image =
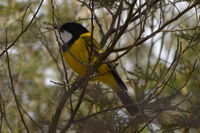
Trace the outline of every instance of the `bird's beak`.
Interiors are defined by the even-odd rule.
[[[60,31],[60,27],[62,26],[55,24],[53,24],[53,29],[57,29],[56,30]]]

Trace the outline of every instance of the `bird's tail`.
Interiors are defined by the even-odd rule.
[[[123,90],[120,88],[116,90],[116,92],[121,101],[126,108],[128,112],[131,116],[134,116],[137,112],[138,114],[138,109],[135,104],[133,100],[131,98],[127,93],[126,90]]]
[[[128,112],[131,116],[133,116],[137,113],[139,112],[137,107],[135,103],[128,94],[127,92],[127,88],[126,86],[119,76],[115,70],[111,71],[111,72],[113,75],[117,83],[119,88],[114,90],[116,91],[116,92],[121,101],[126,108]]]

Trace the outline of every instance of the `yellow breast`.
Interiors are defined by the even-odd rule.
[[[65,59],[68,64],[73,70],[74,71],[79,74],[79,76],[83,77],[84,76],[88,73],[88,68],[89,56],[90,58],[88,47],[86,47],[85,40],[81,37],[86,36],[90,36],[90,33],[86,33],[82,35],[73,43],[74,44],[70,46],[69,50],[63,53]],[[97,71],[98,71],[97,74],[101,75],[94,78],[92,79],[95,80],[96,80],[104,83],[113,88],[113,86],[115,86],[117,85],[113,76],[110,72],[110,69],[107,64],[103,64],[101,65],[100,65]],[[98,56],[94,56],[92,62],[93,63],[100,57]]]
[[[88,53],[84,44],[84,40],[83,40],[80,38],[76,40],[73,45],[70,46],[69,51],[64,52],[63,54],[65,59],[68,64],[73,70],[74,71],[80,75],[81,76],[85,76],[85,75],[87,72],[87,66],[83,64],[87,64],[87,61]]]

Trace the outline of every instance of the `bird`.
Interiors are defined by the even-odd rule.
[[[101,45],[99,44],[91,34],[87,28],[80,24],[75,22],[67,22],[57,28],[60,35],[62,53],[65,61],[66,61],[69,67],[81,77],[83,77],[87,75],[89,69],[88,64],[94,64],[97,60],[101,58],[101,55],[103,52]],[[100,82],[111,88],[117,95],[125,107],[129,114],[129,115],[133,116],[138,113],[138,109],[135,103],[132,98],[128,95],[126,86],[115,69],[114,65],[111,63],[103,63],[98,66],[98,67],[94,72],[96,76],[95,76],[90,80]]]

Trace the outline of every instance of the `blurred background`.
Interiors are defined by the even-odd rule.
[[[106,86],[100,83],[89,82],[84,98],[78,111],[68,131],[70,133],[131,133],[135,132],[150,133],[159,133],[163,132],[170,133],[200,133],[200,65],[199,63],[200,55],[199,7],[198,3],[190,10],[184,11],[197,1],[191,0],[152,0],[148,1],[142,0],[137,0],[132,13],[136,13],[129,25],[115,45],[115,49],[118,49],[129,46],[133,46],[131,50],[129,51],[117,61],[117,70],[127,86],[130,95],[140,107],[144,119],[136,124],[132,124],[137,120],[128,117],[126,110],[121,108],[120,109],[110,110],[121,105],[120,101],[114,92]],[[109,30],[112,21],[122,0],[44,0],[42,4],[40,0],[0,0],[0,54],[11,44],[14,45],[1,55],[0,60],[0,132],[5,133],[20,133],[29,132],[34,133],[47,132],[58,104],[60,98],[65,90],[62,84],[64,83],[69,85],[73,83],[77,76],[66,64],[66,75],[63,65],[58,43],[52,26],[54,17],[58,25],[68,22],[75,21],[84,25],[90,31],[94,30],[94,36],[99,43]],[[63,127],[67,124],[71,114],[72,106],[75,106],[81,93],[81,89],[78,89],[66,103],[59,121],[57,132],[62,131]],[[126,22],[132,0],[124,0],[123,7],[120,19],[120,26]],[[103,49],[106,49],[109,44],[115,38],[112,33],[103,45]],[[113,59],[123,53],[123,51],[111,53],[109,58]],[[94,29],[92,29],[91,18],[91,11],[93,11],[94,19],[93,21]],[[170,20],[174,19],[177,15],[181,15],[171,23]],[[155,32],[165,24],[165,28]],[[91,115],[97,112],[101,112],[95,115]],[[118,27],[116,23],[114,27]]]

